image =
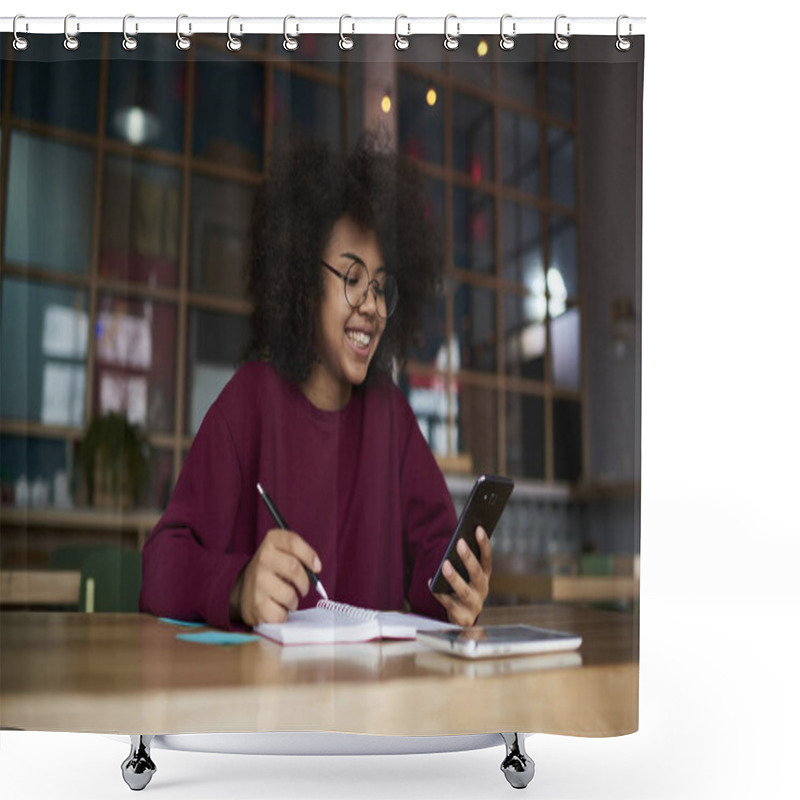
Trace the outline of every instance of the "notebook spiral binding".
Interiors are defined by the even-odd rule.
[[[430,34],[437,19],[428,18],[413,20],[403,13],[390,20],[359,20],[345,13],[338,20],[339,47],[345,52],[355,48],[356,28],[361,33],[373,32],[366,29],[387,21],[393,21],[394,45],[399,52],[411,47],[411,36]],[[73,52],[79,48],[81,33],[111,32],[120,30],[108,19],[78,18],[75,14],[67,14],[63,20],[64,48]],[[557,51],[566,51],[579,26],[587,32],[590,26],[593,30],[614,20],[569,18],[559,13],[552,22],[553,44]],[[448,52],[458,49],[461,36],[467,33],[487,32],[482,29],[489,20],[460,18],[455,14],[448,14],[440,24],[444,35],[443,46]],[[241,50],[245,33],[275,33],[275,19],[248,20],[251,30],[245,31],[245,21],[236,15],[230,15],[226,23],[227,47],[233,53]],[[499,19],[499,48],[505,51],[513,50],[518,36],[530,32],[542,32],[541,20],[524,20],[504,13]],[[137,37],[144,32],[164,32],[163,23],[172,18],[150,18],[141,24],[133,14],[126,14],[121,21],[121,46],[127,51],[134,51],[139,43]],[[12,48],[21,52],[28,49],[29,43],[23,34],[52,32],[53,20],[49,18],[30,18],[18,13],[13,19],[10,30],[13,35]],[[176,47],[183,51],[190,50],[192,34],[223,32],[216,25],[216,20],[200,19],[194,21],[186,14],[179,14],[175,20]],[[309,21],[287,14],[282,20],[283,47],[288,53],[297,50],[302,21],[306,32],[316,32]],[[616,49],[623,53],[631,49],[635,20],[624,14],[616,18]],[[644,20],[636,19],[636,33],[640,33]],[[238,30],[234,36],[233,23],[238,19]],[[623,33],[623,20],[627,20],[627,32]],[[0,30],[8,30],[6,19]],[[522,31],[523,22],[531,31]],[[321,24],[331,20],[312,20]],[[421,29],[411,31],[414,23]],[[36,31],[32,30],[31,23],[36,23]],[[406,31],[401,32],[401,20]]]
[[[333,612],[345,615],[362,621],[372,619],[376,617],[378,612],[374,610],[362,608],[344,603],[327,600],[321,600],[317,602],[317,608],[321,608]]]

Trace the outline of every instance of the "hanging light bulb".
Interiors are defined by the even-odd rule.
[[[482,58],[486,56],[488,52],[488,45],[485,39],[481,39],[477,46],[477,52],[478,56]]]
[[[427,92],[426,97],[426,101],[428,105],[432,107],[436,104],[437,100],[437,94],[435,88],[432,86],[430,86]]]
[[[381,98],[381,109],[385,114],[389,114],[392,106],[391,97],[387,90]]]

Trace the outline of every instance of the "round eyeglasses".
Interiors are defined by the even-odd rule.
[[[377,314],[383,319],[388,319],[396,309],[398,301],[398,289],[396,279],[382,270],[377,277],[371,279],[367,268],[362,262],[354,261],[344,273],[322,260],[322,265],[343,280],[345,296],[348,305],[353,308],[359,308],[366,300],[368,291],[372,288]]]

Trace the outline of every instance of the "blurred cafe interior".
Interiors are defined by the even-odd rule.
[[[0,271],[2,302],[0,397],[0,563],[2,608],[137,611],[141,546],[163,509],[203,416],[234,370],[247,334],[246,233],[253,192],[283,144],[294,136],[318,136],[340,150],[351,147],[362,131],[381,127],[426,177],[429,210],[445,234],[445,282],[396,381],[408,398],[460,511],[476,476],[490,472],[514,478],[515,490],[493,538],[494,565],[489,604],[590,603],[637,613],[639,574],[641,298],[640,222],[641,124],[637,111],[636,72],[619,65],[557,57],[548,38],[531,36],[508,53],[471,36],[444,59],[440,38],[420,38],[402,59],[380,36],[343,55],[334,37],[305,35],[299,55],[285,54],[278,37],[248,36],[241,53],[230,54],[221,37],[197,38],[189,53],[177,53],[173,36],[152,36],[147,57],[109,45],[107,34],[88,38],[66,61],[59,37],[43,37],[29,53],[14,53],[6,36],[0,45]],[[60,102],[79,93],[83,103]]]

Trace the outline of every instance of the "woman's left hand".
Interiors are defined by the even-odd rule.
[[[480,562],[463,539],[459,540],[457,547],[458,554],[470,577],[469,584],[462,578],[447,559],[443,565],[443,574],[453,590],[453,594],[434,593],[434,595],[447,611],[448,621],[463,626],[470,626],[474,624],[483,607],[489,591],[489,582],[492,566],[492,554],[490,541],[483,527],[477,526],[476,538],[481,555]]]

